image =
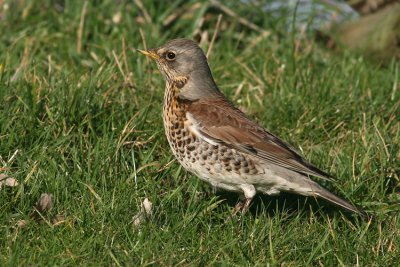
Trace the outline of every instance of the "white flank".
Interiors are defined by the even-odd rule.
[[[187,126],[190,132],[191,132],[200,139],[209,143],[212,145],[218,145],[215,141],[203,135],[199,130],[201,127],[200,123],[195,120],[193,116],[193,115],[188,112],[186,113],[186,117],[187,121],[184,123],[187,123]]]

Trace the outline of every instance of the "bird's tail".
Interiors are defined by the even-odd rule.
[[[340,198],[322,187],[318,185],[316,189],[314,186],[314,194],[319,197],[334,204],[343,208],[351,212],[353,212],[361,215],[367,217],[369,217],[367,213],[363,210],[351,204],[345,200]]]

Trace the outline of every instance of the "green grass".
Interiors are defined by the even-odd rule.
[[[338,177],[336,183],[324,183],[325,186],[376,215],[376,220],[372,223],[350,215],[324,202],[290,195],[278,197],[257,197],[250,212],[227,224],[222,224],[232,211],[236,200],[235,194],[213,193],[209,186],[183,170],[173,158],[163,132],[161,116],[164,82],[154,63],[134,52],[132,48],[144,48],[142,33],[148,47],[157,46],[172,38],[191,37],[206,9],[206,3],[164,28],[161,22],[177,10],[181,0],[144,5],[151,21],[147,21],[133,1],[99,1],[95,4],[88,3],[82,29],[80,25],[83,4],[79,1],[57,1],[6,1],[8,8],[0,7],[0,172],[18,180],[18,187],[0,189],[0,261],[2,266],[85,265],[212,265],[359,266],[397,266],[400,262],[400,209],[399,150],[400,132],[399,63],[391,62],[382,67],[350,52],[334,53],[314,42],[310,36],[297,37],[286,33],[285,20],[270,18],[256,9],[238,4],[230,5],[239,15],[246,16],[271,33],[269,37],[253,42],[261,35],[225,15],[209,60],[214,76],[222,91],[253,118],[276,134],[289,141],[316,165]],[[54,206],[40,224],[31,219],[32,210],[41,194],[46,192],[54,195]],[[145,197],[153,203],[153,214],[137,228],[132,221]],[[207,31],[211,39],[217,19],[216,12],[202,27],[201,32]],[[58,214],[66,219],[53,226],[51,222]],[[24,228],[17,225],[22,219],[30,221]]]

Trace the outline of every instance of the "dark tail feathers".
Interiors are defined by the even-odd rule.
[[[327,190],[319,186],[319,187],[314,193],[319,197],[323,198],[323,199],[343,208],[351,212],[353,212],[368,218],[370,217],[368,213],[361,209],[356,207],[343,199],[342,199],[331,193]]]

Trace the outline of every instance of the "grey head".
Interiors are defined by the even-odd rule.
[[[156,61],[159,69],[169,85],[176,85],[180,90],[179,95],[182,99],[194,100],[221,95],[214,81],[205,55],[202,49],[193,41],[189,39],[174,39],[159,47],[154,49],[150,49],[146,51],[138,50],[143,54],[152,58]]]

